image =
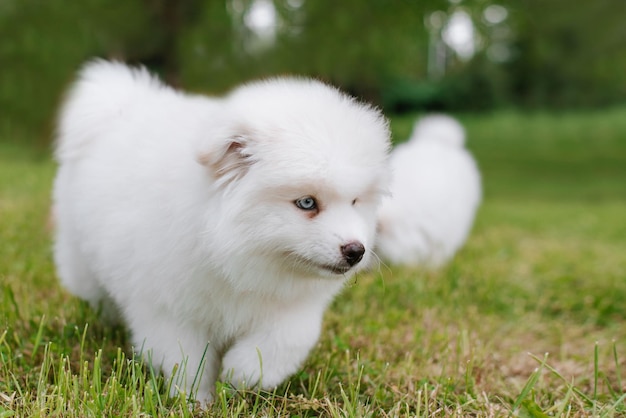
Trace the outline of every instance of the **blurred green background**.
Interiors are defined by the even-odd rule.
[[[573,2],[565,0],[341,0],[197,0],[179,1],[157,0],[0,0],[0,142],[26,142],[38,147],[49,147],[55,113],[64,91],[82,63],[93,57],[113,58],[146,65],[174,85],[194,91],[220,93],[245,80],[277,74],[303,74],[326,80],[381,106],[388,115],[421,111],[482,112],[497,109],[541,109],[602,108],[626,101],[626,3],[622,0],[600,0]]]

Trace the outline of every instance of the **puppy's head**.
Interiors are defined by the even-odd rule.
[[[223,127],[218,139],[213,138],[200,155],[200,160],[208,169],[214,179],[220,201],[220,226],[215,227],[216,235],[228,235],[227,253],[248,268],[269,268],[298,276],[343,276],[366,266],[371,259],[376,221],[376,210],[388,186],[387,156],[389,147],[389,133],[386,121],[378,111],[316,81],[292,79],[275,79],[242,87],[227,97],[218,124]]]

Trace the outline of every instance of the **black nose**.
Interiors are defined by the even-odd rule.
[[[353,241],[341,246],[341,252],[344,257],[345,261],[351,266],[353,266],[359,262],[362,258],[365,252],[365,248],[361,243],[357,241]]]

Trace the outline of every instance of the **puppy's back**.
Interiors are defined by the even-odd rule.
[[[59,162],[68,161],[79,157],[84,149],[104,131],[109,131],[116,120],[120,120],[122,112],[134,106],[150,103],[150,96],[165,90],[174,93],[171,89],[152,76],[143,68],[130,68],[120,63],[96,60],[86,64],[80,72],[78,80],[70,91],[60,113],[55,156]]]

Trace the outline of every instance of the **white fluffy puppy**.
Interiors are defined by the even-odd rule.
[[[54,205],[57,225],[54,256],[61,282],[75,294],[107,312],[116,309],[131,331],[133,345],[169,377],[177,363],[181,368],[180,390],[197,391],[197,399],[209,402],[218,377],[238,387],[272,388],[296,371],[318,338],[324,309],[350,276],[370,262],[381,195],[387,192],[389,132],[386,120],[379,112],[319,82],[305,79],[276,79],[245,85],[222,99],[186,95],[163,85],[143,69],[131,69],[119,63],[96,61],[85,66],[61,113],[56,154],[59,166],[54,188]]]
[[[384,199],[379,215],[379,229],[377,239],[377,252],[386,260],[398,264],[436,268],[448,261],[464,243],[468,235],[481,199],[481,183],[479,170],[470,153],[464,148],[465,136],[464,130],[458,121],[446,115],[432,115],[417,122],[409,142],[398,145],[391,155],[391,164],[393,175],[390,197]]]

